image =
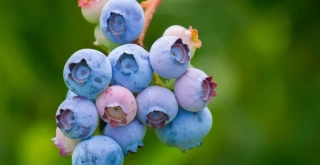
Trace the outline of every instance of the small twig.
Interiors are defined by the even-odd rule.
[[[162,0],[148,0],[141,2],[142,9],[143,8],[145,11],[144,16],[145,14],[145,23],[144,28],[142,33],[137,41],[137,44],[143,46],[143,41],[148,28],[151,21],[154,13],[155,13],[156,9],[159,5],[161,1]]]

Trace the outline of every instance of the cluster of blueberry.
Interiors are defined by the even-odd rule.
[[[107,49],[108,56],[94,49],[82,49],[75,52],[67,61],[64,67],[63,76],[66,85],[69,89],[66,98],[60,105],[56,113],[56,136],[53,140],[55,145],[60,148],[60,156],[72,155],[72,165],[89,164],[103,164],[118,165],[123,164],[125,155],[129,152],[136,152],[138,148],[143,146],[143,141],[146,131],[146,125],[154,129],[159,140],[169,146],[178,148],[183,151],[201,145],[201,141],[211,128],[212,122],[212,115],[206,104],[217,94],[215,90],[217,84],[212,81],[212,76],[207,76],[202,70],[190,66],[190,61],[195,52],[195,49],[201,47],[201,42],[198,38],[197,30],[191,28],[187,29],[177,25],[169,27],[159,39],[154,42],[149,52],[139,45],[134,43],[142,33],[145,25],[145,17],[143,7],[135,0],[79,0],[83,15],[89,22],[98,24],[95,30],[96,39],[95,44]],[[99,119],[108,124],[103,128],[102,135],[95,133],[99,124]],[[151,0],[143,5],[149,4]]]

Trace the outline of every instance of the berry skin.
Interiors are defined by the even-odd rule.
[[[81,11],[84,18],[90,23],[94,24],[98,24],[99,22],[101,12],[104,6],[109,0],[78,0],[78,6],[81,7]]]
[[[145,23],[144,12],[142,8],[139,3],[135,0],[109,0],[102,10],[100,18],[100,26],[102,31],[106,38],[115,43],[120,44],[126,44],[135,41],[141,34]]]
[[[85,139],[92,135],[96,128],[98,123],[99,116],[96,108],[94,104],[89,100],[83,97],[78,96],[74,96],[67,99],[62,102],[58,108],[57,112],[56,113],[56,119],[57,127],[60,128],[61,132],[66,136],[72,139],[80,140]]]
[[[193,112],[199,111],[205,108],[206,107],[208,102],[211,102],[212,98],[213,97],[217,95],[217,93],[215,89],[218,85],[214,82],[212,82],[212,76],[207,76],[202,70],[195,68],[188,68],[188,69],[185,74],[178,78],[175,83],[174,86],[174,93],[177,99],[180,106],[186,110]]]
[[[110,61],[112,68],[112,76],[111,85],[119,85],[127,88],[133,93],[137,93],[146,88],[150,83],[152,79],[153,75],[153,71],[150,64],[149,57],[149,53],[144,49],[142,47],[135,44],[126,44],[118,47],[111,51],[108,57]]]
[[[73,151],[76,146],[80,141],[79,140],[71,139],[65,136],[57,126],[56,131],[56,137],[51,139],[53,142],[54,140],[54,145],[60,149],[59,152],[60,156],[66,157],[68,155],[72,155]]]
[[[162,127],[170,122],[174,119],[177,114],[178,110],[178,104],[176,99],[173,93],[168,89],[163,87],[157,86],[149,86],[149,87],[140,92],[136,97],[136,101],[138,106],[137,116],[140,121],[145,124],[152,127],[154,129],[158,127]]]
[[[190,58],[188,45],[184,44],[182,41],[182,39],[174,36],[163,36],[154,42],[150,50],[150,63],[154,71],[155,72],[160,76],[164,78],[170,79],[174,79],[180,77],[187,69],[190,63]]]
[[[145,135],[146,131],[146,126],[142,123],[136,118],[133,121],[128,124],[127,125],[113,128],[112,126],[108,125],[104,128],[103,135],[110,137],[114,140],[119,144],[123,151],[124,155],[128,155],[128,152],[133,153],[137,152],[138,147],[142,147],[143,145],[143,139]]]
[[[185,150],[191,149],[195,146],[199,146],[202,144],[202,140],[209,132],[212,126],[212,115],[210,111],[207,107],[200,111],[196,112],[190,112],[185,110],[180,107],[178,113],[176,117],[173,121],[166,125],[162,128],[156,128],[156,135],[161,142],[169,146],[181,149],[184,153]]]
[[[172,25],[166,29],[163,35],[164,36],[175,36],[181,38],[184,43],[188,45],[190,52],[190,57],[192,58],[197,48],[199,48],[203,45],[202,44],[201,40],[198,39],[198,31],[190,26],[189,29],[187,29],[179,25]]]
[[[122,165],[124,161],[124,156],[121,148],[114,140],[109,137],[100,135],[96,136],[94,136],[82,141],[76,147],[72,155],[72,165]]]
[[[136,101],[134,96],[129,90],[124,87],[120,86],[110,86],[100,95],[99,96],[96,101],[96,106],[101,119],[108,123],[113,127],[126,125],[132,121],[136,115],[137,110],[137,106]]]
[[[64,67],[63,74],[64,80],[67,86],[71,91],[80,96],[88,98],[95,98],[99,94],[103,92],[108,86],[111,80],[112,76],[112,70],[109,59],[102,53],[96,50],[92,49],[82,49],[71,55],[71,56],[67,61]]]

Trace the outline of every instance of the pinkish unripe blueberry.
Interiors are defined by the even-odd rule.
[[[54,145],[60,149],[59,151],[59,155],[65,157],[69,155],[73,155],[72,154],[76,145],[81,141],[79,140],[71,139],[64,135],[58,127],[56,129],[56,137],[52,138],[52,141],[54,141]]]
[[[120,86],[109,86],[103,93],[99,95],[96,101],[96,106],[101,119],[108,123],[113,127],[126,125],[132,121],[136,115],[137,110],[137,106],[136,101],[134,96],[127,88]]]
[[[94,24],[98,24],[99,22],[99,20],[102,9],[104,6],[109,0],[78,0],[78,6],[81,7],[81,11],[84,18],[90,23]]]

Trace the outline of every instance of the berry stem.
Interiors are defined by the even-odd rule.
[[[161,79],[157,73],[154,73],[153,79],[153,83],[158,86],[165,87],[166,89],[166,85]]]
[[[143,46],[143,41],[148,28],[151,21],[154,13],[155,13],[156,9],[159,5],[161,1],[162,0],[148,0],[141,2],[142,9],[143,8],[145,11],[145,21],[146,19],[143,31],[139,38],[137,42],[138,44]]]

